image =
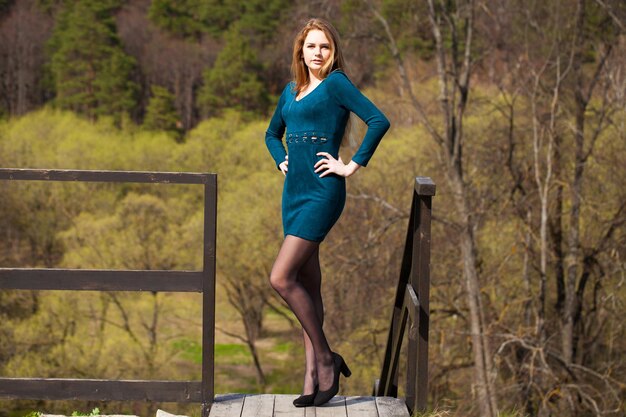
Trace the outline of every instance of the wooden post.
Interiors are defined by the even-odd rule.
[[[416,319],[418,336],[416,341],[417,361],[413,388],[416,402],[416,410],[425,411],[427,406],[428,382],[428,362],[429,320],[430,313],[429,306],[430,272],[431,224],[432,197],[435,193],[435,186],[430,178],[422,177],[416,177],[415,191],[418,196],[418,206],[416,215],[417,221],[416,233],[413,250],[414,262],[411,277],[411,285],[416,289],[419,302],[419,318]]]
[[[406,392],[406,405],[411,413],[415,410],[425,411],[427,405],[428,383],[428,346],[429,312],[430,262],[431,228],[431,203],[436,190],[435,185],[429,177],[417,177],[415,181],[410,216],[400,274],[381,374],[381,378],[375,386],[375,396],[397,396],[399,354],[405,327],[409,322]]]
[[[217,199],[217,180],[214,176],[205,186],[204,199],[205,206],[204,213],[204,239],[203,262],[203,289],[202,350],[202,417],[208,417],[211,405],[214,399],[214,350],[215,328],[216,252]]]

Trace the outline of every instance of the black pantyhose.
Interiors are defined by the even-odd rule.
[[[321,293],[321,273],[319,261],[319,246],[299,271],[298,276],[298,280],[309,294],[314,304],[316,313],[321,324],[323,325],[324,318],[323,303]],[[315,386],[318,382],[314,350],[312,343],[307,333],[303,329],[303,337],[305,352],[306,364],[303,393],[304,395],[313,393]]]
[[[273,266],[270,278],[271,285],[287,303],[298,319],[305,332],[305,347],[307,335],[313,350],[315,368],[318,378],[320,390],[328,389],[332,383],[333,369],[333,361],[330,349],[322,328],[323,314],[322,300],[319,291],[321,279],[318,256],[319,243],[306,240],[288,234],[283,243]],[[310,364],[310,358],[311,352],[307,352],[307,368]],[[309,367],[306,372],[313,372]],[[304,390],[309,391],[306,386]]]

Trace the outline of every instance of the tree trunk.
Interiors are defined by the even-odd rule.
[[[583,31],[585,16],[585,0],[578,0],[576,21],[577,33],[573,53],[573,66],[576,82],[574,95],[575,99],[575,130],[574,134],[575,148],[575,160],[573,180],[570,186],[571,204],[569,217],[569,231],[567,239],[567,253],[565,257],[566,276],[565,281],[565,304],[562,317],[562,355],[566,363],[571,363],[575,355],[574,336],[575,320],[574,316],[577,309],[576,283],[578,272],[578,264],[580,257],[580,217],[582,186],[585,160],[584,151],[584,145],[585,113],[588,101],[583,91],[582,55],[583,39]]]
[[[497,408],[495,390],[492,379],[493,372],[492,367],[492,357],[486,333],[487,327],[485,320],[481,299],[481,288],[477,266],[477,254],[476,243],[473,231],[475,227],[473,220],[469,213],[469,206],[467,200],[467,188],[455,167],[451,165],[449,175],[450,184],[454,191],[455,203],[458,214],[458,221],[461,227],[461,248],[467,294],[467,300],[470,312],[470,323],[475,375],[475,385],[481,417],[497,417]]]

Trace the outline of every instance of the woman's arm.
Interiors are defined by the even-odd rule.
[[[384,114],[352,84],[343,71],[333,71],[325,81],[332,96],[338,105],[354,113],[367,124],[368,130],[359,148],[348,164],[344,164],[340,157],[336,159],[330,154],[326,152],[318,152],[317,156],[323,156],[327,159],[320,159],[315,165],[315,173],[322,171],[320,178],[333,173],[346,177],[353,175],[361,166],[366,166],[384,135],[390,127],[390,123]]]
[[[265,139],[266,145],[270,153],[276,164],[276,167],[284,173],[286,172],[286,159],[287,153],[283,144],[282,138],[285,132],[286,124],[282,116],[282,110],[285,103],[287,91],[291,86],[290,82],[283,90],[265,135]],[[283,165],[284,169],[280,166]]]
[[[354,113],[366,123],[368,128],[362,142],[357,151],[353,156],[351,161],[360,166],[366,166],[373,155],[382,138],[390,127],[390,123],[386,116],[366,97],[351,82],[343,71],[335,71],[328,76],[326,82],[330,83],[328,87],[331,94],[338,105]],[[353,167],[354,170],[359,169]]]

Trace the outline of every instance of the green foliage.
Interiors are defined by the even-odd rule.
[[[95,216],[89,213],[82,213],[75,219],[73,227],[60,234],[66,248],[63,264],[71,268],[90,267],[121,269],[194,269],[194,261],[185,262],[186,258],[178,255],[178,246],[196,234],[184,234],[185,224],[177,224],[177,220],[194,222],[193,217],[187,219],[177,219],[176,215],[183,207],[179,201],[165,201],[159,197],[147,194],[140,195],[131,192],[120,201],[114,214],[110,216]]]
[[[33,411],[23,416],[26,417],[41,417],[43,413],[39,411]]]
[[[14,337],[14,324],[26,320],[36,313],[38,308],[38,298],[35,293],[28,291],[14,291],[0,290],[0,367],[6,362],[19,353],[19,349],[11,341]]]
[[[143,124],[144,128],[151,131],[163,131],[174,138],[178,140],[182,139],[182,134],[180,117],[175,107],[174,101],[175,97],[164,87],[152,85],[152,96],[147,108]]]
[[[119,125],[124,114],[130,113],[134,109],[137,86],[130,78],[135,66],[135,60],[124,53],[117,35],[112,12],[117,5],[117,1],[80,0],[65,5],[57,21],[53,36],[50,41],[51,59],[50,67],[56,94],[55,102],[58,107],[73,110],[93,118],[102,115],[112,115]]]
[[[6,12],[10,9],[15,0],[0,0],[0,16]]]
[[[75,2],[75,0],[36,0],[38,7],[44,11],[48,12],[53,11],[66,5],[71,4]],[[103,0],[99,2],[99,7],[106,9],[115,10],[122,6],[126,0]]]
[[[197,38],[206,32],[217,39],[234,24],[238,25],[240,29],[246,32],[248,37],[260,36],[265,39],[270,39],[276,32],[276,28],[281,24],[281,16],[289,8],[290,4],[287,0],[248,0],[244,2],[236,0],[155,0],[150,3],[149,18],[158,26],[178,36],[190,38]]]
[[[203,80],[204,84],[198,95],[198,101],[205,115],[214,115],[226,108],[262,113],[266,111],[269,103],[268,92],[258,75],[261,71],[261,66],[249,42],[241,33],[235,25],[228,32],[225,37],[226,44],[219,54],[213,67],[204,72]]]
[[[88,413],[83,413],[76,411],[74,411],[71,415],[72,417],[76,416],[78,417],[83,416],[87,416],[87,417],[91,416],[95,416],[100,415],[100,411],[99,408],[95,407],[97,408],[92,409],[92,411]]]
[[[7,119],[9,116],[7,109],[4,106],[0,105],[0,121],[4,120],[2,119]]]
[[[396,33],[394,35],[400,52],[409,53],[415,53],[420,57],[426,59],[430,58],[433,53],[434,46],[431,40],[432,35],[429,26],[425,24],[420,24],[419,16],[426,16],[426,4],[407,0],[386,0],[382,2],[381,12]]]
[[[174,34],[184,37],[197,37],[206,32],[216,37],[227,28],[238,17],[237,2],[230,0],[210,0],[206,1],[198,0],[153,0],[149,9],[149,18],[158,26]]]
[[[427,60],[433,56],[434,45],[432,41],[432,34],[426,18],[427,14],[427,5],[423,2],[416,2],[408,0],[383,0],[377,10],[387,22],[392,33],[399,53],[405,56],[415,56]],[[374,16],[368,8],[364,8],[362,2],[358,0],[348,0],[341,2],[340,7],[342,12],[338,25],[340,33],[361,33],[361,36],[387,39],[388,35],[380,21]],[[388,46],[385,42],[373,42],[369,52],[372,56],[372,60],[378,68],[383,69],[395,64]]]
[[[292,3],[286,0],[248,0],[244,2],[237,2],[240,6],[240,16],[237,22],[239,30],[247,36],[252,43],[265,45],[268,40],[275,39],[281,24],[285,23],[282,16],[286,16],[295,3]],[[260,38],[255,40],[256,36]]]

